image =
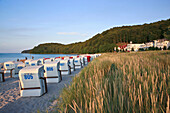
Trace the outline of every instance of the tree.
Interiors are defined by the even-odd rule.
[[[168,48],[165,46],[164,45],[163,50],[166,50]]]
[[[170,50],[170,46],[169,45],[168,50]]]
[[[170,29],[169,27],[170,23],[170,19],[169,19],[165,21],[161,21],[149,24],[141,25],[129,26],[115,27],[105,31],[102,33],[96,35],[89,39],[84,42],[78,42],[66,45],[58,43],[49,43],[41,44],[37,46],[32,49],[27,51],[28,50],[22,51],[25,53],[50,53],[48,54],[55,53],[55,54],[62,53],[86,53],[105,52],[112,52],[113,48],[118,46],[115,45],[118,43],[124,42],[128,42],[133,41],[133,43],[142,43],[165,37],[165,38],[170,39]],[[149,48],[151,50],[153,50],[157,49],[158,51],[158,48]]]
[[[158,46],[157,48],[156,46],[155,50],[159,50]]]
[[[119,52],[118,48],[116,48],[116,52]]]
[[[134,48],[132,48],[131,51],[134,51]]]
[[[144,51],[144,49],[143,48],[139,48],[139,51]]]

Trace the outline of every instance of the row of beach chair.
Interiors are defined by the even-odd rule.
[[[48,58],[44,58],[36,60],[31,59],[27,60],[24,61],[26,62],[18,62],[12,61],[1,63],[0,66],[1,71],[0,72],[0,81],[3,82],[5,81],[4,76],[7,73],[9,73],[11,78],[14,77],[19,77],[20,82],[19,83],[20,90],[20,94],[22,97],[33,96],[40,96],[46,93],[47,91],[47,84],[50,83],[58,83],[62,81],[62,76],[65,75],[69,75],[77,69],[83,68],[86,65],[95,58],[101,55],[99,54],[95,54],[91,55],[83,55],[68,57],[69,56],[64,57]]]

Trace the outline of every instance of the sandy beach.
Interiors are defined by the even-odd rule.
[[[40,97],[20,97],[19,82],[19,78],[9,78],[9,76],[7,75],[5,75],[5,82],[0,82],[0,113],[32,113],[37,112],[37,110],[41,112],[43,111],[50,110],[50,108],[56,104],[55,100],[59,95],[62,89],[72,81],[72,77],[73,77],[80,72],[81,69],[78,69],[75,71],[71,73],[73,74],[69,75],[65,75],[63,76],[63,80],[59,83],[53,84],[49,84],[47,85],[48,89],[48,93],[47,93]]]

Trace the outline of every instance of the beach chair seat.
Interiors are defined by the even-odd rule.
[[[18,73],[19,75],[19,71],[25,67],[25,63],[20,63],[17,65]]]
[[[84,64],[87,65],[88,64],[88,60],[86,55],[84,58]]]
[[[30,66],[30,61],[31,63],[32,59],[27,59],[29,60],[25,60],[25,64],[26,68],[28,66]]]
[[[69,61],[69,65],[71,70],[71,72],[75,71],[75,66],[73,57],[69,57],[68,56],[64,57],[64,60],[68,60]]]
[[[41,63],[41,61],[39,60],[31,60],[30,62],[30,66],[39,66]]]
[[[4,72],[2,71],[0,71],[0,82],[5,82],[4,76]]]
[[[53,62],[53,58],[45,58],[44,61],[44,63],[49,62]]]
[[[91,60],[91,56],[87,56],[87,61],[90,62]]]
[[[13,78],[11,77],[15,77],[15,63],[12,61],[7,61],[9,62],[4,62],[4,70],[3,68],[4,73],[10,73],[10,77]]]
[[[65,56],[64,59],[65,60],[69,60],[71,58],[69,56]]]
[[[90,55],[90,61],[91,61],[96,57],[94,55]]]
[[[75,71],[75,68],[74,59],[70,59],[69,61],[69,65],[71,69],[71,72]]]
[[[62,79],[61,73],[59,69],[60,63],[61,62],[46,62],[48,63],[44,64],[44,69],[45,71],[44,76],[46,79],[47,83],[59,83]]]
[[[81,58],[76,58],[74,59],[75,69],[79,69],[83,67],[82,66]]]
[[[77,56],[69,56],[74,59],[75,58],[77,58]]]
[[[44,77],[44,66],[42,65],[38,66],[29,66],[24,68],[19,71],[19,76],[20,84],[19,82],[20,88],[20,96],[24,97],[33,96],[40,96],[46,93],[47,92],[47,88],[46,79]]]
[[[56,62],[61,61],[59,60],[63,60],[59,57],[57,57],[53,60]]]
[[[40,58],[42,59],[37,59],[40,61],[40,65],[43,65],[44,63],[44,58]]]
[[[21,67],[19,66],[24,65],[25,68],[25,63],[21,62],[14,62],[15,64],[15,74],[18,74],[21,68]]]
[[[82,65],[83,68],[85,66],[85,62],[84,57],[80,57]]]
[[[4,82],[5,81],[4,76],[4,71],[1,69],[3,69],[3,65],[4,64],[0,63],[0,82]]]
[[[69,64],[69,60],[61,60],[60,63],[60,67],[61,75],[67,75],[71,74],[71,70]]]

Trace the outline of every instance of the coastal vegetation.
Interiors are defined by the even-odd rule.
[[[164,20],[153,23],[140,25],[129,26],[115,27],[98,34],[89,39],[84,42],[79,42],[66,45],[57,43],[49,43],[41,44],[37,46],[30,50],[26,50],[22,51],[22,53],[26,53],[45,54],[57,54],[61,53],[65,54],[76,53],[74,54],[87,53],[97,53],[110,52],[114,51],[114,47],[117,47],[118,44],[126,44],[130,42],[131,41],[134,43],[143,43],[151,41],[158,39],[162,39],[165,38],[169,40],[170,40],[170,19],[166,20]]]
[[[138,113],[159,112],[169,112],[170,90],[170,63],[169,61],[170,57],[170,53],[169,49],[164,51],[150,51],[142,52],[120,53],[105,53],[88,64],[88,66],[84,68],[78,76],[74,77],[72,83],[67,87],[63,90],[60,96],[55,110],[59,112],[78,112],[82,113],[87,112],[99,112],[104,113],[111,112],[109,113],[120,112],[134,112]]]

